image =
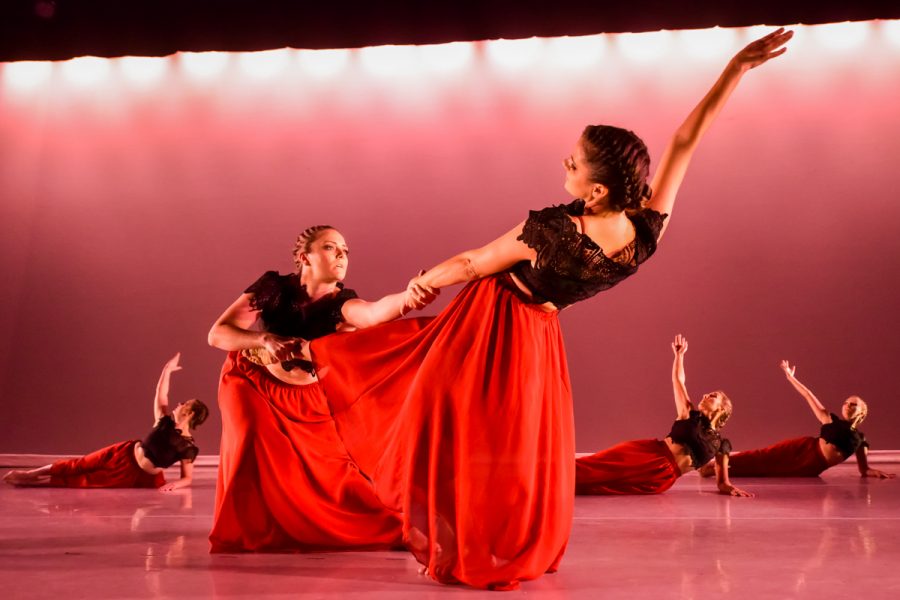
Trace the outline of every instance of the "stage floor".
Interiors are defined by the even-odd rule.
[[[689,473],[664,495],[648,497],[577,497],[572,538],[559,572],[522,585],[521,591],[505,593],[507,597],[523,594],[530,598],[674,599],[861,598],[872,600],[900,598],[900,480],[861,480],[854,465],[842,465],[828,471],[821,479],[739,480],[739,485],[759,495],[751,500],[716,495],[713,482]],[[199,467],[194,488],[166,494],[151,490],[19,489],[0,484],[0,597],[12,599],[47,598],[114,599],[168,597],[205,598],[396,598],[500,597],[505,594],[437,585],[419,574],[416,562],[404,552],[309,554],[208,555],[207,543],[214,498],[215,469]],[[884,464],[882,470],[899,472],[899,464]]]

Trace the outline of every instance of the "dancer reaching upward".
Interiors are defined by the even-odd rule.
[[[376,302],[365,302],[342,284],[349,265],[349,251],[343,236],[331,226],[314,226],[302,232],[293,251],[297,272],[285,275],[270,270],[253,283],[215,322],[209,334],[209,344],[229,352],[222,370],[218,397],[223,423],[214,518],[210,539],[212,552],[245,551],[354,549],[388,547],[399,543],[399,519],[376,498],[371,482],[356,468],[339,438],[312,366],[293,354],[300,339],[314,339],[340,329],[368,326],[393,319],[423,305],[428,295],[415,290],[387,296]]]
[[[629,441],[576,460],[576,493],[588,495],[654,494],[663,492],[670,488],[681,475],[713,461],[719,492],[737,497],[752,495],[732,485],[728,477],[729,441],[721,438],[719,431],[732,414],[732,402],[722,390],[706,393],[695,408],[687,392],[684,365],[684,355],[688,348],[687,340],[679,334],[671,345],[675,356],[672,374],[673,388],[677,418],[668,436],[664,440],[650,439]]]
[[[78,458],[63,460],[33,470],[12,470],[4,476],[4,481],[12,485],[90,488],[121,488],[125,487],[158,488],[162,491],[170,491],[189,486],[192,480],[193,462],[199,452],[190,433],[207,419],[208,409],[200,400],[191,399],[179,404],[170,412],[168,394],[171,374],[181,369],[179,352],[164,365],[158,382],[153,404],[155,426],[143,441],[133,440],[117,443]],[[179,461],[181,473],[180,479],[166,484],[163,470]]]
[[[795,375],[796,367],[790,365],[788,361],[782,361],[781,366],[788,381],[807,402],[811,410],[822,425],[818,437],[807,436],[785,440],[764,448],[733,453],[730,465],[730,476],[735,477],[816,477],[829,468],[841,463],[855,453],[860,474],[864,477],[891,478],[895,475],[869,467],[867,456],[869,444],[858,427],[869,413],[866,402],[858,396],[851,396],[844,401],[840,416],[827,410],[809,388],[800,382]],[[711,475],[711,468],[706,467],[700,471],[705,476]]]
[[[630,276],[655,252],[695,148],[744,73],[781,54],[792,34],[780,29],[744,48],[732,58],[717,82],[674,134],[648,186],[649,157],[644,143],[631,131],[606,125],[588,126],[565,161],[566,190],[577,198],[573,203],[532,211],[527,219],[484,247],[460,253],[414,279],[412,286],[431,291],[462,282],[470,282],[433,321],[409,319],[354,333],[327,336],[311,343],[311,353],[348,451],[373,481],[382,501],[402,514],[404,542],[435,580],[448,583],[461,582],[480,588],[508,589],[556,568],[564,551],[571,525],[575,484],[572,402],[565,353],[557,317],[557,310],[607,289]]]

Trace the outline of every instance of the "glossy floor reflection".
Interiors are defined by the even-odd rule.
[[[576,518],[568,551],[559,572],[525,584],[505,597],[523,595],[534,598],[650,598],[657,599],[864,598],[868,600],[900,598],[900,480],[861,480],[852,465],[843,465],[828,471],[822,479],[741,480],[741,486],[758,494],[756,499],[726,498],[713,493],[713,484],[691,473],[665,495],[650,497],[579,497],[576,502]],[[169,494],[148,490],[85,490],[0,488],[0,598],[151,598],[155,597],[222,598],[299,597],[381,598],[500,597],[503,593],[439,586],[417,574],[417,564],[403,552],[326,554],[208,555],[206,538],[212,515],[215,469],[199,467],[196,487]],[[881,467],[896,472],[900,464]]]

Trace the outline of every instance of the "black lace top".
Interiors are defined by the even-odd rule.
[[[346,289],[339,283],[339,291],[336,295],[328,296],[312,301],[301,283],[297,274],[281,275],[275,271],[268,271],[244,291],[253,295],[250,306],[255,310],[261,312],[261,318],[266,331],[286,337],[298,337],[307,340],[312,340],[335,332],[338,325],[343,322],[342,307],[346,301],[358,297],[354,290]],[[282,366],[288,371],[297,366],[309,371],[311,367],[310,362],[299,360],[283,361]]]
[[[833,413],[831,413],[832,422],[822,425],[820,431],[820,437],[837,448],[842,454],[846,458],[853,454],[858,450],[860,446],[869,446],[863,433],[852,428],[850,423]]]
[[[530,290],[536,303],[551,302],[560,308],[588,298],[615,285],[637,271],[639,265],[655,252],[660,231],[667,216],[649,208],[645,208],[628,215],[634,226],[636,234],[631,246],[624,251],[628,259],[624,261],[608,257],[590,237],[580,232],[570,217],[582,215],[584,211],[584,200],[577,200],[567,205],[558,205],[531,212],[518,239],[536,251],[537,255],[534,265],[529,261],[521,261],[510,269]]]
[[[156,425],[143,441],[141,445],[145,456],[158,468],[168,468],[176,462],[182,460],[193,462],[199,451],[192,438],[183,436],[181,430],[175,427],[175,421],[169,414],[160,418]]]
[[[712,427],[709,419],[702,412],[695,410],[690,410],[688,419],[680,419],[675,421],[668,436],[674,442],[687,447],[690,453],[693,468],[699,468],[708,462],[717,454],[729,454],[732,449],[731,443],[727,439],[721,438],[720,434]]]

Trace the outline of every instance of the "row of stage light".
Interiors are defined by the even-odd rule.
[[[249,80],[265,80],[294,75],[322,79],[338,77],[354,68],[354,73],[385,78],[419,77],[428,73],[445,74],[463,71],[480,62],[484,66],[509,72],[521,72],[537,69],[571,70],[586,69],[599,65],[606,59],[628,61],[633,64],[649,64],[662,60],[718,61],[749,41],[774,29],[764,26],[743,28],[714,28],[702,30],[648,32],[636,34],[608,34],[579,37],[538,38],[416,46],[382,46],[348,50],[303,50],[285,49],[255,52],[184,52],[166,57],[128,57],[114,58],[82,57],[60,62],[26,61],[1,64],[0,71],[4,85],[9,91],[28,92],[60,79],[73,86],[91,86],[117,76],[133,84],[152,86],[174,72],[199,83],[210,82],[237,72]],[[810,44],[835,57],[872,49],[900,54],[900,21],[870,21],[810,26],[796,26],[791,52],[798,52]]]

